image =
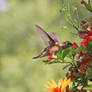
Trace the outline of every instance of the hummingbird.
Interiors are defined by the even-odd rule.
[[[43,40],[45,42],[46,46],[41,52],[40,54],[32,58],[35,59],[41,58],[47,56],[48,56],[48,59],[54,59],[57,57],[53,56],[53,52],[54,52],[56,56],[57,53],[61,48],[64,49],[68,48],[72,46],[72,43],[69,41],[67,41],[60,43],[58,36],[57,37],[56,33],[53,32],[49,33],[48,33],[42,28],[38,25],[35,25],[36,30]]]

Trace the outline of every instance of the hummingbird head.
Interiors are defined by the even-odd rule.
[[[62,48],[65,49],[72,46],[72,43],[70,41],[66,41],[60,44],[61,49]]]
[[[72,44],[70,41],[66,41],[65,44],[69,46],[69,47],[73,45]]]

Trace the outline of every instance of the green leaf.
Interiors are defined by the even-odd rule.
[[[86,21],[89,22],[90,22],[90,19],[89,18],[85,18]]]
[[[69,48],[68,48],[64,50],[62,54],[62,59],[64,60],[65,57],[69,54],[70,50]]]
[[[70,51],[70,53],[69,53],[72,59],[73,57],[74,59],[74,57],[76,54],[75,50],[73,49],[75,48],[71,48]]]
[[[61,56],[63,51],[62,47],[58,52],[57,54],[57,58],[60,59],[63,57]]]
[[[84,4],[87,10],[91,12],[92,12],[92,6],[90,4],[86,3]]]
[[[88,81],[88,85],[91,85],[92,87],[92,82],[90,81]]]
[[[88,86],[83,89],[88,90],[92,90],[92,85]]]
[[[68,64],[64,66],[63,69],[63,70],[70,66],[72,64]]]
[[[85,49],[85,48],[82,44],[78,49],[78,51],[86,50]]]
[[[57,55],[60,55],[62,53],[63,49],[62,48],[58,51]]]

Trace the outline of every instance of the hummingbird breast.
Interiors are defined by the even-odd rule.
[[[60,46],[54,46],[50,48],[50,53],[53,52],[58,52],[60,48],[58,47]]]

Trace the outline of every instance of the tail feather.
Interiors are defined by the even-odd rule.
[[[49,48],[46,47],[39,55],[32,58],[33,60],[38,59],[45,56],[48,56],[48,54],[46,50]]]
[[[31,59],[37,59],[41,57],[40,55],[36,56]]]

